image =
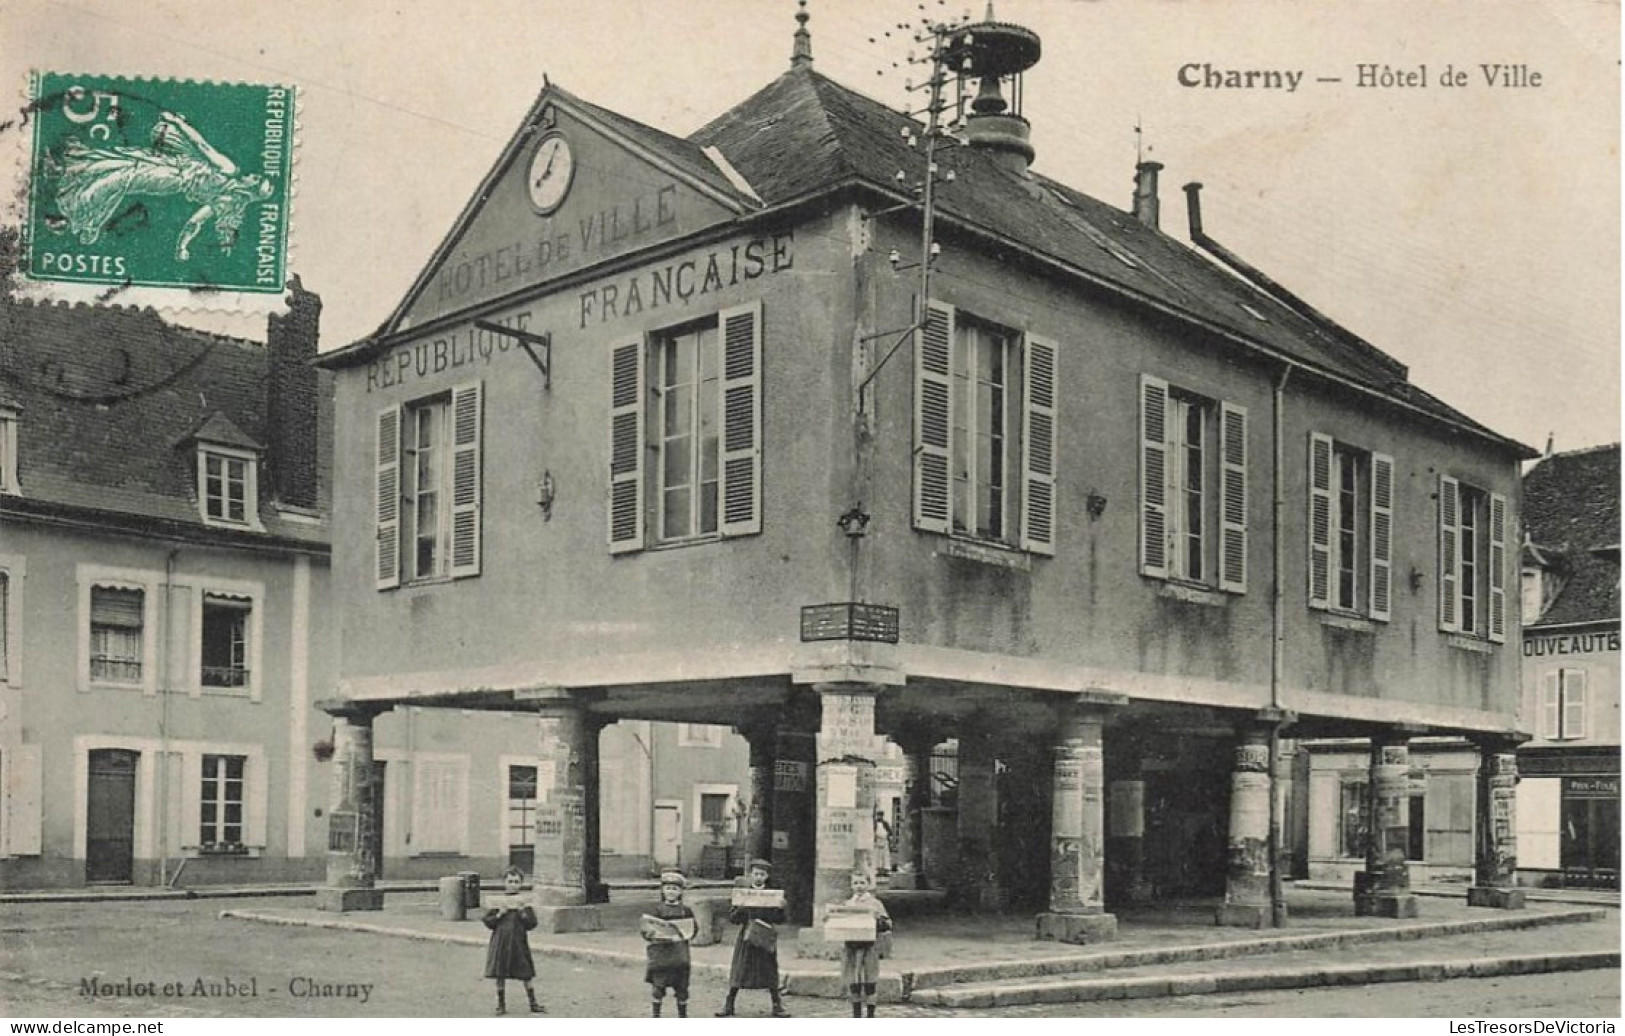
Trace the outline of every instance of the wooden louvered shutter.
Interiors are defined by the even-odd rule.
[[[1028,334],[1023,367],[1022,509],[1021,548],[1030,552],[1048,555],[1055,554],[1056,444],[1056,418],[1058,349],[1054,342]]]
[[[0,808],[8,812],[5,825],[6,844],[0,846],[0,850],[12,856],[38,856],[42,854],[43,789],[42,747],[38,744],[19,744],[8,747],[10,768],[4,796],[0,796]]]
[[[1387,621],[1391,618],[1393,509],[1394,505],[1394,459],[1386,454],[1372,453],[1371,458],[1370,581],[1369,614],[1372,619]]]
[[[1167,525],[1167,442],[1168,382],[1142,373],[1140,381],[1140,483],[1141,487],[1140,558],[1142,575],[1166,578],[1168,561]]]
[[[1220,588],[1230,592],[1245,593],[1248,575],[1248,546],[1247,411],[1245,407],[1223,401],[1220,410],[1220,462],[1221,466],[1220,529]]]
[[[1308,595],[1310,608],[1330,608],[1330,594],[1333,439],[1320,433],[1310,433],[1308,474],[1309,498],[1307,522],[1309,551],[1308,560]]]
[[[451,407],[452,443],[452,490],[450,575],[455,578],[479,575],[481,554],[482,466],[481,461],[482,427],[482,384],[475,382],[453,388]]]
[[[1506,635],[1507,498],[1499,494],[1490,494],[1488,561],[1489,574],[1488,585],[1489,593],[1488,636],[1492,642],[1505,642]]]
[[[608,512],[608,532],[611,554],[643,549],[645,540],[644,477],[645,427],[643,406],[646,392],[643,341],[639,339],[613,347],[611,358],[610,465]]]
[[[930,300],[923,328],[916,335],[915,366],[915,450],[913,512],[913,526],[923,531],[949,533],[951,526],[950,496],[951,436],[953,414],[951,356],[955,329],[955,309],[951,306]]]
[[[761,306],[759,302],[720,313],[722,349],[722,382],[720,395],[721,459],[721,501],[720,530],[723,537],[760,533],[762,528],[762,400],[761,370],[762,354]]]
[[[401,416],[399,407],[390,406],[377,413],[375,448],[375,513],[376,523],[375,564],[376,589],[396,588],[400,583],[400,519],[401,501],[400,466],[401,446],[400,442]]]
[[[1439,525],[1439,627],[1448,632],[1460,632],[1459,587],[1460,497],[1457,479],[1442,474],[1439,478],[1438,501]]]
[[[1550,670],[1541,675],[1541,705],[1540,709],[1542,718],[1541,736],[1548,740],[1558,740],[1561,736],[1562,710],[1562,670]]]
[[[1581,739],[1587,737],[1586,720],[1587,675],[1585,670],[1563,669],[1560,673],[1561,695],[1561,737],[1566,740]]]

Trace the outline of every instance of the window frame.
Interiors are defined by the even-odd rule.
[[[724,742],[724,737],[730,730],[724,725],[678,722],[675,741],[679,747],[710,748],[721,748]],[[702,729],[708,733],[699,733]]]
[[[1141,574],[1170,584],[1240,594],[1248,590],[1249,486],[1248,409],[1243,405],[1142,373],[1139,379],[1138,422],[1139,553]],[[1196,572],[1192,573],[1192,525],[1200,526],[1195,533]],[[1195,448],[1197,486],[1192,487],[1190,460]],[[1193,418],[1202,442],[1193,446],[1190,435]],[[1190,505],[1193,498],[1196,506],[1194,523]]]
[[[1395,510],[1395,464],[1393,456],[1355,445],[1320,432],[1309,433],[1307,540],[1307,600],[1310,608],[1329,613],[1379,621],[1392,620],[1393,535]]]
[[[1578,741],[1588,739],[1591,710],[1588,683],[1588,670],[1580,667],[1559,667],[1543,671],[1539,685],[1540,689],[1541,736],[1545,740],[1559,742]]]
[[[465,382],[380,409],[375,415],[373,447],[374,483],[374,587],[379,590],[435,584],[479,575],[483,545],[482,518],[484,486],[483,433],[486,401],[482,381]],[[435,572],[420,576],[416,512],[419,502],[417,458],[423,446],[408,447],[408,425],[415,434],[419,426],[418,415],[430,411],[440,414],[438,439],[432,447],[442,459],[435,473]]]
[[[199,799],[198,849],[201,854],[246,855],[248,842],[248,757],[237,754],[202,752],[199,761],[201,784],[197,790]],[[237,840],[225,838],[231,824],[225,815],[232,803],[238,807]],[[238,797],[234,800],[228,797],[229,784],[233,779],[238,783]],[[238,764],[238,774],[234,779],[228,770],[231,762]],[[210,805],[215,806],[215,816],[212,822],[206,816]],[[203,837],[212,823],[214,838]],[[209,798],[211,781],[215,786],[215,797]],[[227,764],[227,771],[220,774],[218,764]],[[210,774],[211,762],[217,763],[216,773]]]
[[[157,641],[159,626],[160,591],[164,575],[159,572],[82,564],[77,567],[79,598],[77,660],[77,686],[80,691],[101,690],[138,690],[149,696],[157,694]],[[90,656],[93,643],[91,616],[95,589],[139,591],[143,596],[141,640],[141,677],[135,681],[113,681],[93,676]]]
[[[16,689],[23,687],[23,629],[24,597],[26,585],[26,559],[23,555],[0,554],[0,685]]]
[[[263,637],[265,590],[263,582],[191,577],[190,624],[187,694],[194,699],[204,695],[246,699],[254,703],[261,702],[266,681],[263,677]],[[248,613],[244,632],[246,681],[241,687],[218,686],[205,683],[203,676],[203,626],[209,597],[242,603]]]
[[[738,799],[739,785],[728,783],[704,783],[696,782],[691,788],[692,817],[690,827],[691,833],[703,833],[709,835],[710,831],[703,818],[702,804],[705,795],[725,795],[726,799],[723,815],[725,824],[733,817]]]
[[[1507,610],[1508,533],[1513,520],[1507,496],[1443,473],[1438,482],[1438,624],[1441,631],[1495,643],[1505,643],[1512,617]]]
[[[648,434],[652,449],[650,524],[652,546],[675,546],[721,539],[722,444],[722,325],[719,312],[649,333],[647,353],[652,398]],[[686,486],[668,486],[670,442],[687,439],[685,463]],[[694,342],[692,360],[683,373],[689,380],[669,383],[669,356],[691,337]],[[687,491],[686,532],[669,532],[668,495],[677,491]],[[689,392],[682,434],[672,434],[669,429],[668,412],[672,397],[681,388]],[[705,528],[705,485],[711,485],[710,528]],[[711,434],[708,447],[705,434],[708,418]],[[711,479],[705,479],[707,460],[710,464]],[[705,386],[711,385],[708,408]],[[708,357],[711,374],[706,375]]]
[[[1020,480],[1022,442],[1020,434],[1024,415],[1019,388],[1025,368],[1020,332],[962,312],[956,315],[950,363],[951,390],[954,394],[950,434],[950,531],[956,536],[1009,547],[1019,546]],[[984,384],[995,401],[989,405],[988,427],[983,427],[981,399]],[[998,494],[998,514],[983,496],[984,488]],[[985,361],[996,352],[997,363],[991,375]],[[982,446],[984,438],[991,442],[985,465]]]
[[[254,451],[210,443],[199,443],[196,453],[197,497],[202,520],[205,525],[216,527],[262,530],[258,504],[258,456]],[[223,508],[229,504],[229,486],[232,481],[224,470],[234,463],[242,465],[243,507],[243,519],[232,519],[228,514],[216,515],[211,513],[211,503],[215,498],[210,491],[211,477],[208,472],[208,461],[218,459],[223,466],[221,478],[222,494],[220,498]]]

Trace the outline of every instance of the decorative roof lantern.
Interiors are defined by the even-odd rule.
[[[959,79],[962,97],[973,80],[977,82],[976,93],[964,121],[967,144],[988,151],[1011,168],[1024,172],[1033,160],[1034,150],[1030,142],[1030,125],[1021,113],[1023,96],[1022,75],[1037,63],[1042,53],[1039,35],[1022,26],[996,21],[990,1],[984,21],[958,28],[945,48],[944,59]]]

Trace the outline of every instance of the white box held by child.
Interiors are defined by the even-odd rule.
[[[824,922],[823,931],[826,942],[839,942],[874,943],[877,939],[877,923],[876,916],[868,910],[848,911],[832,906]]]
[[[781,909],[785,908],[785,892],[781,889],[766,889],[734,888],[730,900],[732,906],[738,908]]]

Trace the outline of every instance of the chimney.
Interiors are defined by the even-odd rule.
[[[1187,202],[1189,226],[1189,235],[1193,241],[1200,242],[1204,236],[1202,226],[1200,202],[1200,192],[1203,186],[1199,181],[1185,184],[1183,189],[1187,196]]]
[[[1136,167],[1134,194],[1131,213],[1143,224],[1153,229],[1159,229],[1160,203],[1158,193],[1158,173],[1164,167],[1161,163],[1147,160],[1139,162]]]
[[[288,283],[288,313],[269,316],[267,331],[268,365],[266,423],[267,469],[272,496],[279,503],[305,508],[318,506],[318,375],[313,363],[318,353],[319,321],[322,304],[318,295],[304,290],[296,275]]]

